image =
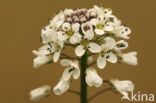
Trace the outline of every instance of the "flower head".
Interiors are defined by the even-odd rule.
[[[53,88],[53,92],[57,95],[60,95],[66,92],[68,90],[72,77],[77,80],[80,76],[80,70],[82,73],[81,77],[82,81],[86,81],[86,83],[90,86],[100,87],[105,81],[98,75],[96,69],[90,67],[96,63],[97,63],[97,67],[101,69],[105,68],[107,61],[111,63],[115,63],[120,62],[129,64],[134,65],[138,64],[137,57],[136,58],[137,52],[123,53],[122,49],[123,50],[128,48],[128,43],[124,40],[116,41],[118,37],[124,39],[128,39],[131,32],[130,28],[122,24],[120,20],[115,16],[113,14],[111,8],[106,8],[99,6],[94,5],[94,7],[90,9],[84,9],[86,8],[78,9],[66,9],[58,13],[50,20],[48,25],[44,27],[41,31],[41,42],[44,44],[37,50],[33,50],[33,54],[37,57],[34,60],[34,68],[37,68],[45,64],[50,63],[56,63],[60,59],[60,64],[65,68],[60,80],[57,85]],[[124,95],[127,95],[127,92],[132,91],[134,88],[132,81],[120,81],[116,79],[110,81],[106,81],[112,84],[116,89],[116,90]],[[44,86],[31,91],[31,100],[36,100],[44,96],[49,95],[50,87],[48,86]],[[75,52],[75,56],[71,56],[64,53],[65,48],[72,47]],[[93,60],[97,57],[95,56],[98,55],[97,60]],[[79,64],[83,67],[80,69]],[[68,54],[72,54],[70,50]]]

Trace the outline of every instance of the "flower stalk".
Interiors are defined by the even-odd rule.
[[[79,103],[87,103],[87,85],[85,79],[86,75],[85,72],[87,68],[87,56],[85,53],[81,58],[80,62],[81,70],[81,77],[80,75],[81,80],[80,83],[81,81],[80,86],[80,100],[81,102]]]

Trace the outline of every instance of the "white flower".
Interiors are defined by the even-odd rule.
[[[92,30],[93,30],[92,24],[91,26],[90,22],[85,22],[87,23],[83,23],[81,26],[82,31],[84,34],[83,38],[80,34],[78,37],[81,37],[80,41],[80,45],[77,46],[75,50],[75,52],[77,56],[81,56],[84,55],[84,54],[86,50],[87,49],[93,53],[98,53],[100,51],[100,47],[97,43],[91,42],[92,38],[93,40],[94,34]]]
[[[93,25],[92,26],[91,22],[88,22],[81,24],[81,29],[84,35],[84,38],[88,38],[86,39],[91,40],[94,38]]]
[[[72,75],[74,79],[78,79],[80,75],[80,71],[78,63],[78,61],[71,61],[67,59],[62,59],[64,60],[60,60],[62,61],[60,62],[62,66],[65,66],[66,68],[64,72],[63,73],[62,78],[65,80],[69,80],[71,77]]]
[[[87,49],[93,53],[97,53],[100,52],[100,46],[96,43],[90,42],[89,40],[83,39],[82,39],[80,43],[81,44],[77,46],[75,50],[76,55],[79,56],[83,56],[86,50]]]
[[[67,40],[65,39],[70,38],[69,40],[72,44],[79,43],[81,39],[79,38],[81,38],[79,32],[80,24],[78,23],[70,24],[66,22],[62,25],[62,29],[65,31],[62,33],[63,34],[59,36],[63,36],[64,40]]]
[[[98,75],[96,70],[93,68],[89,69],[87,69],[86,72],[86,82],[89,86],[93,86],[93,85],[97,87],[100,87],[103,83],[103,82],[102,78]]]
[[[113,18],[116,16],[112,15],[112,10],[108,8],[108,10],[106,7],[106,9],[102,7],[99,8],[98,6],[94,5],[94,8],[98,15],[102,15],[105,16],[106,20],[110,20],[108,19]]]
[[[110,81],[117,91],[123,95],[128,95],[128,92],[130,92],[134,90],[134,84],[130,81],[128,80],[120,81],[117,79],[114,79],[110,80]]]
[[[52,55],[47,55],[45,56],[39,56],[35,58],[33,63],[33,67],[36,68],[40,67],[40,66],[48,63],[52,61]]]
[[[132,32],[131,31],[130,28],[127,27],[123,25],[121,25],[121,21],[116,18],[114,18],[114,28],[112,32],[113,33],[114,33],[116,37],[120,37],[125,39],[129,39],[128,35]]]
[[[45,44],[53,42],[53,36],[52,38],[53,34],[57,33],[50,27],[50,25],[49,25],[45,27],[44,27],[41,32],[41,39],[43,44]]]
[[[100,15],[97,19],[92,19],[91,22],[95,27],[95,30],[94,30],[97,35],[101,35],[105,34],[105,30],[107,32],[108,31],[112,31],[113,29],[113,23],[111,22],[106,22],[106,19],[104,15]]]
[[[50,24],[42,29],[41,34],[42,43],[47,44],[47,43],[56,42],[54,40],[57,34],[57,31],[59,27],[63,24],[64,20],[64,16],[62,12],[59,13],[59,14],[55,16],[52,20],[48,21],[50,22]]]
[[[31,98],[29,98],[33,101],[39,100],[41,98],[45,96],[48,96],[51,92],[51,87],[47,85],[40,87],[35,89],[31,91],[30,90],[30,94]]]
[[[136,58],[137,52],[131,52],[127,53],[119,54],[119,55],[121,58],[121,62],[131,65],[135,65],[134,66],[138,64],[137,57]]]
[[[33,54],[37,56],[34,60],[34,68],[37,68],[42,65],[52,61],[55,62],[57,62],[60,56],[61,51],[63,47],[63,42],[59,41],[61,42],[55,43],[49,43],[45,45],[40,48],[39,49],[38,51],[34,50],[33,49]]]
[[[115,47],[114,50],[119,53],[121,53],[121,50],[123,50],[127,48],[128,48],[128,43],[123,40],[121,40],[117,42]]]
[[[50,24],[50,27],[56,31],[57,31],[58,28],[63,24],[64,20],[64,16],[63,12],[58,13],[50,22],[49,20]]]
[[[104,39],[105,41],[105,43],[101,45],[101,52],[97,60],[97,66],[101,69],[103,69],[106,65],[106,60],[112,63],[116,63],[117,61],[117,57],[111,50],[115,47],[116,43],[114,39],[109,37],[108,37]]]
[[[65,80],[61,78],[59,82],[53,89],[53,90],[56,95],[60,95],[67,91],[69,87],[70,81],[69,80]]]

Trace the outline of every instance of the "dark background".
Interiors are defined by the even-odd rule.
[[[41,47],[40,36],[41,28],[48,24],[48,18],[52,17],[55,13],[66,8],[91,8],[94,4],[98,5],[102,4],[106,7],[112,8],[114,14],[132,29],[131,39],[128,40],[130,47],[124,52],[133,51],[137,51],[138,53],[139,65],[134,67],[124,64],[112,64],[108,63],[107,67],[103,70],[98,70],[98,73],[105,79],[118,78],[121,80],[126,80],[128,79],[133,81],[135,85],[135,94],[139,91],[142,93],[152,93],[156,94],[156,70],[155,65],[156,57],[155,52],[156,54],[156,36],[155,32],[156,28],[156,5],[155,7],[156,1],[154,0],[0,0],[0,48],[1,46],[0,55],[0,103],[34,103],[29,100],[29,91],[37,87],[47,84],[51,85],[52,87],[56,85],[63,72],[63,67],[57,64],[45,65],[36,70],[32,68],[34,55],[32,54],[32,50]],[[74,94],[66,93],[60,96],[57,96],[53,94],[48,98],[43,98],[35,103],[79,103],[79,97]],[[121,103],[120,99],[123,96],[115,94],[111,92],[106,92],[95,99],[90,103]],[[90,96],[104,88],[109,87],[105,83],[102,87],[98,88],[93,87],[89,87],[89,96]],[[79,91],[79,80],[73,80],[71,86],[70,84],[70,89]],[[122,102],[129,103],[126,100]]]

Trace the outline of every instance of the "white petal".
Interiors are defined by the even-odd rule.
[[[117,57],[114,53],[110,52],[111,53],[106,53],[105,56],[106,60],[112,63],[116,63],[117,61]]]
[[[55,64],[59,59],[60,55],[60,53],[61,51],[59,50],[55,52],[53,56],[53,60]]]
[[[138,64],[138,61],[136,55],[138,54],[135,52],[132,52],[128,53],[120,54],[120,55],[122,58],[122,62],[126,63],[130,65],[134,65],[134,66]]]
[[[75,50],[75,52],[77,56],[81,56],[84,55],[84,54],[86,50],[86,48],[84,46],[80,45],[78,45]]]
[[[56,31],[53,31],[52,38],[53,42],[58,42],[58,38],[57,33]]]
[[[94,32],[92,30],[88,30],[87,32],[86,30],[84,37],[88,39],[86,40],[92,40],[94,37]]]
[[[73,68],[69,67],[65,69],[63,73],[62,78],[63,79],[66,81],[70,79],[73,72]]]
[[[90,22],[86,22],[86,23],[81,24],[81,29],[84,35],[85,34],[87,33],[87,31],[91,31],[89,32],[93,31],[93,28],[91,23]]]
[[[93,86],[93,85],[97,87],[100,87],[101,86],[103,82],[102,78],[98,75],[96,70],[93,68],[89,69],[91,68],[87,69],[86,74],[87,75],[86,78],[86,82],[89,86]]]
[[[99,29],[95,29],[95,33],[98,35],[103,35],[105,33],[104,30]]]
[[[63,24],[64,20],[61,20],[57,21],[56,27],[58,28]]]
[[[45,29],[42,29],[41,33],[42,31],[41,35],[42,43],[46,44],[52,42],[53,41],[52,38],[53,33],[53,29],[51,29],[49,25],[45,27],[43,28]]]
[[[71,64],[70,65],[75,68],[78,69],[79,69],[79,63],[76,59],[75,61],[71,61]]]
[[[79,43],[80,43],[81,39],[82,36],[78,33],[74,33],[72,37],[71,36],[70,41],[72,44]]]
[[[60,95],[67,91],[69,87],[69,81],[64,81],[66,80],[61,79],[57,85],[53,88],[53,90],[56,95]]]
[[[65,32],[60,31],[56,33],[58,34],[58,40],[61,41],[67,40],[68,38],[68,36],[63,33]]]
[[[114,86],[117,90],[118,91],[123,94],[123,90],[125,92],[129,92],[134,90],[134,86],[133,82],[132,82],[128,80],[119,81],[118,79],[111,79],[110,81]]]
[[[71,64],[71,61],[67,59],[62,59],[64,60],[61,60],[60,64],[63,66],[67,66]]]
[[[39,56],[34,59],[33,63],[33,67],[36,68],[40,67],[42,65],[46,64],[51,61],[52,61],[52,55],[49,55],[45,56]]]
[[[40,87],[30,91],[30,94],[31,98],[29,98],[33,101],[39,100],[41,98],[50,94],[51,88],[49,85],[45,85],[45,86]]]
[[[94,82],[95,87],[98,87],[102,86],[103,82],[103,79],[99,76],[98,76],[95,83]]]
[[[72,29],[74,32],[78,32],[80,27],[80,24],[78,23],[76,23],[72,25]]]
[[[88,48],[92,53],[96,53],[100,52],[100,46],[98,44],[91,42],[90,44],[89,42]]]
[[[90,80],[88,76],[86,76],[86,82],[89,86],[93,86],[93,84]]]
[[[108,37],[104,39],[105,41],[105,43],[101,45],[102,50],[103,49],[107,49],[110,50],[114,48],[116,44],[115,40],[112,38]]]
[[[57,42],[58,44],[61,48],[61,50],[64,46],[64,42],[63,41],[59,41]]]
[[[90,21],[92,25],[96,26],[98,22],[98,20],[96,19],[91,19],[91,21]]]
[[[105,31],[112,31],[113,29],[113,25],[115,25],[111,22],[108,22],[104,28]]]
[[[127,48],[128,48],[128,43],[123,40],[121,40],[117,42],[116,45],[115,49],[117,52],[121,50],[123,50]]]
[[[65,23],[62,25],[62,29],[65,31],[72,29],[70,28],[70,24],[69,23]]]
[[[74,79],[78,79],[80,75],[80,70],[79,69],[75,69],[73,72],[73,77]]]
[[[97,66],[101,69],[103,69],[106,65],[106,61],[104,57],[104,54],[102,58],[102,55],[100,55],[97,60]]]

